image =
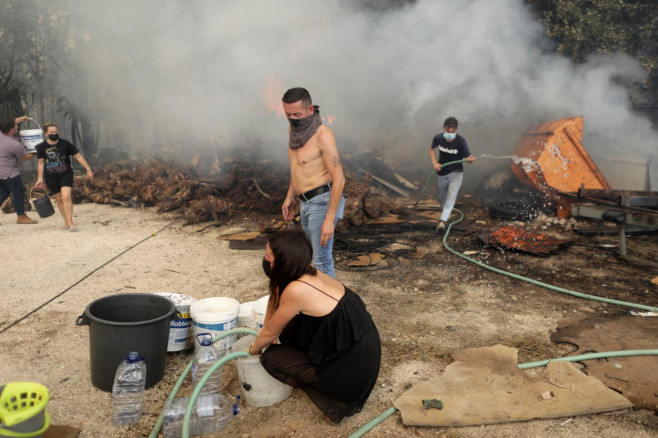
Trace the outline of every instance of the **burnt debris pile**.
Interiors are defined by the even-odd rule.
[[[82,175],[76,177],[73,194],[74,202],[90,202],[136,208],[145,207],[156,207],[159,212],[177,212],[183,215],[186,224],[225,220],[237,215],[252,212],[267,215],[280,213],[289,182],[289,165],[261,156],[254,152],[244,152],[236,156],[235,152],[223,160],[216,155],[205,157],[201,154],[194,154],[191,161],[184,163],[179,159],[163,158],[126,159],[107,164],[95,170],[95,178],[91,183]],[[384,189],[371,185],[372,175],[359,166],[358,170],[345,164],[346,187],[345,194],[347,199],[343,224],[347,226],[358,226],[373,218],[393,212],[397,207],[390,203],[391,194],[382,192]]]

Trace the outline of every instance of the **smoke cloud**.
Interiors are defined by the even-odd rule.
[[[597,57],[582,65],[574,66],[565,58],[545,54],[549,44],[543,27],[520,0],[421,0],[404,8],[382,12],[355,10],[348,2],[312,0],[264,1],[140,1],[116,0],[112,2],[80,1],[71,13],[80,35],[89,35],[70,49],[74,60],[66,79],[72,89],[83,79],[90,90],[89,102],[95,118],[141,147],[207,142],[227,149],[255,139],[280,151],[281,159],[286,158],[287,122],[276,111],[282,92],[293,86],[307,87],[326,121],[331,120],[341,153],[375,150],[396,170],[431,170],[427,147],[447,116],[456,116],[474,154],[508,154],[524,130],[544,121],[582,115],[585,119],[584,146],[592,156],[632,156],[643,159],[656,152],[657,136],[647,119],[634,115],[619,79],[638,81],[644,76],[638,63],[627,57]]]

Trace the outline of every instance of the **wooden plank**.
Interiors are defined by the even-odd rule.
[[[406,222],[398,217],[400,216],[395,215],[392,215],[388,216],[383,216],[378,218],[366,220],[366,224],[373,225],[397,224],[399,224],[404,222]]]
[[[248,232],[238,233],[227,235],[222,235],[217,237],[217,240],[242,240],[240,241],[252,240],[259,236],[261,233],[257,231],[253,232]]]

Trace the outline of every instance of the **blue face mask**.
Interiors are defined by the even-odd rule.
[[[451,133],[445,132],[444,131],[443,136],[447,141],[451,141],[455,139],[457,134],[455,133]]]

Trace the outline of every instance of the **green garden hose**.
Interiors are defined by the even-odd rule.
[[[627,350],[604,352],[589,353],[580,355],[558,358],[551,359],[540,361],[527,363],[518,365],[519,369],[524,369],[538,367],[547,365],[550,361],[562,361],[577,362],[585,360],[597,359],[613,357],[641,356],[658,355],[658,349],[646,349],[644,350]]]
[[[417,205],[427,189],[428,188],[431,181],[436,172],[433,168],[425,184],[416,201],[413,205],[413,206],[417,206]],[[466,159],[460,159],[462,160],[458,160],[445,163],[441,165],[442,167],[454,164],[462,163],[466,161]]]
[[[541,361],[522,364],[517,365],[520,369],[524,369],[543,366],[552,361],[560,361],[577,362],[585,360],[596,359],[611,357],[635,356],[654,355],[658,355],[658,349],[650,349],[646,350],[634,350],[618,351],[591,353],[581,355],[550,359]],[[396,407],[391,407],[347,437],[350,438],[357,438],[362,436],[384,420],[399,411]]]
[[[453,209],[461,215],[457,220],[450,222],[443,238],[443,246],[452,253],[464,259],[488,270],[520,280],[558,292],[567,294],[581,298],[584,298],[596,301],[654,312],[658,312],[658,307],[648,306],[606,298],[596,296],[582,293],[555,286],[525,277],[493,267],[467,256],[451,248],[447,243],[447,238],[452,226],[462,221],[464,217],[463,212],[457,209]]]
[[[651,311],[658,312],[658,308],[594,296],[573,291],[544,283],[502,270],[490,266],[469,257],[449,247],[447,240],[451,227],[463,220],[464,216],[463,212],[457,209],[452,210],[457,212],[461,215],[458,219],[449,223],[443,238],[443,246],[452,253],[466,260],[486,269],[543,287],[548,289],[582,298],[623,306]],[[519,364],[518,367],[522,369],[544,366],[551,361],[565,361],[574,362],[586,360],[613,357],[652,355],[658,355],[658,349],[649,349],[647,350],[632,350],[605,352],[590,353],[581,355],[550,359],[531,363]],[[398,411],[395,407],[391,407],[353,433],[348,438],[359,438],[384,420]],[[431,176],[422,192],[424,192],[429,184]]]

